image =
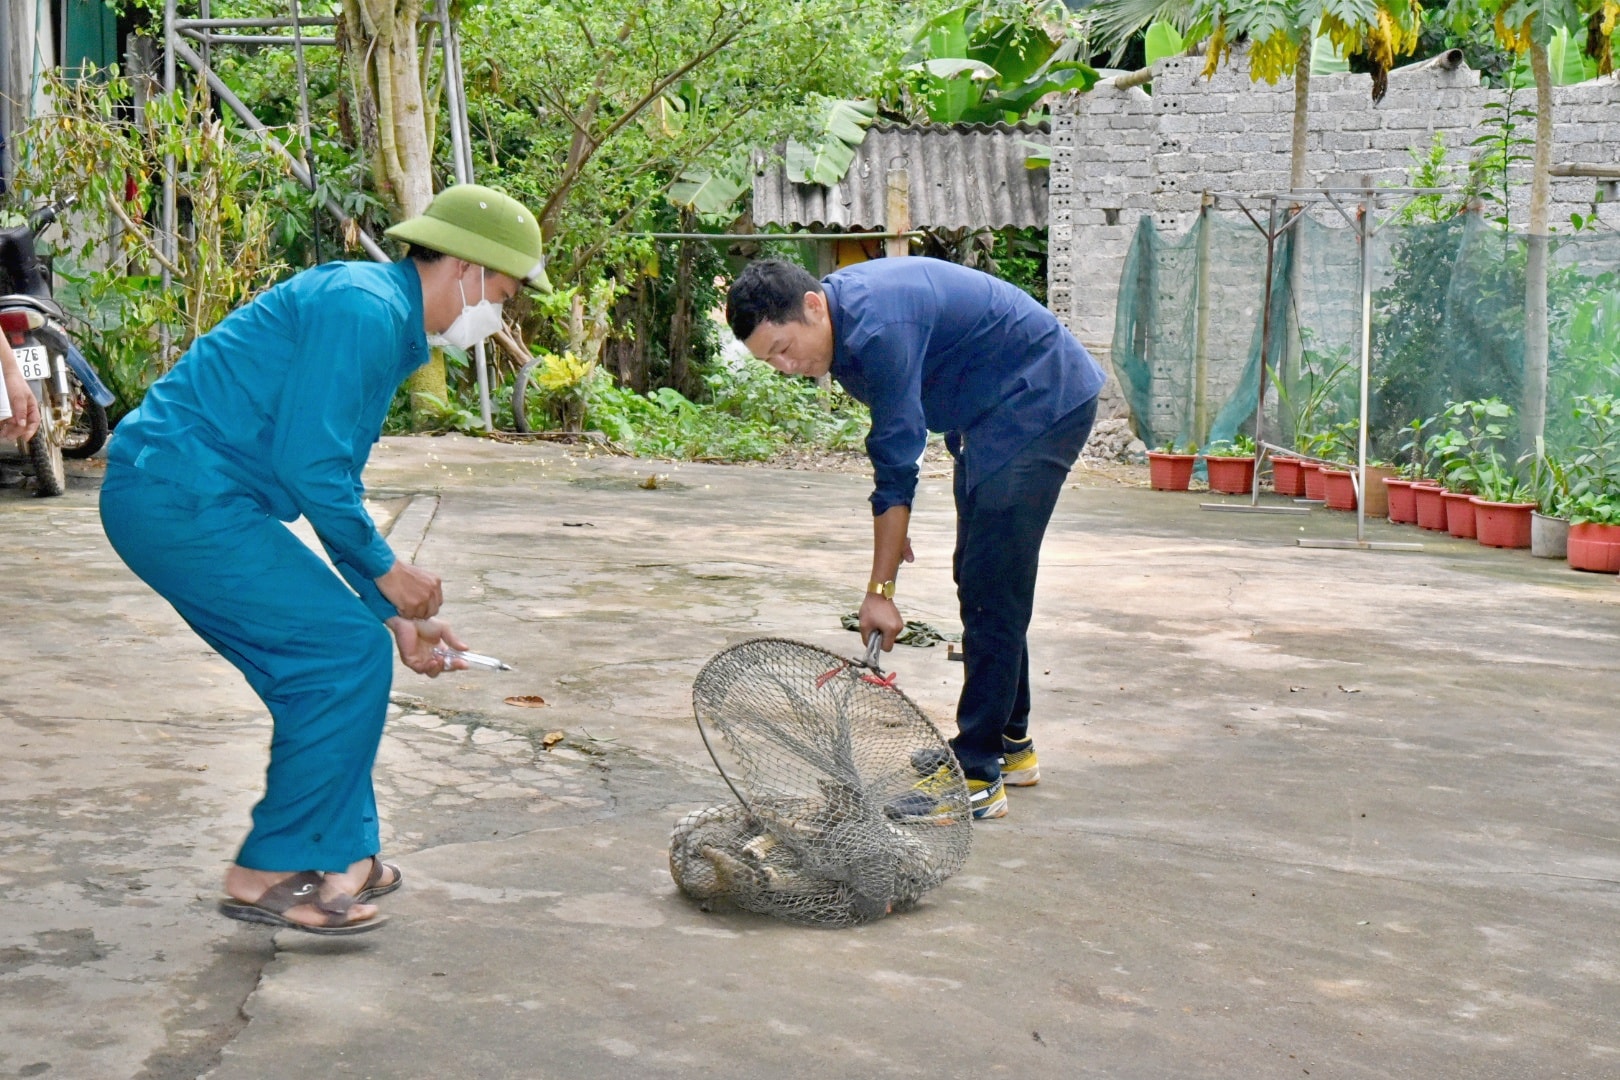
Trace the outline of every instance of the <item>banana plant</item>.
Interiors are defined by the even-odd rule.
[[[982,11],[979,2],[959,5],[925,22],[902,62],[900,77],[902,96],[913,106],[905,110],[937,123],[976,123],[1015,122],[1034,109],[1048,93],[1089,89],[1099,78],[1095,69],[1077,59],[1082,42],[1067,33],[1067,9],[1057,0],[1037,4],[1026,18],[1010,18]]]
[[[833,186],[840,182],[853,162],[855,154],[877,116],[877,103],[869,100],[827,99],[817,135],[809,144],[790,139],[785,150],[788,178],[795,183]],[[684,171],[666,195],[673,205],[695,211],[706,223],[721,224],[735,216],[735,203],[752,187],[752,168],[746,156],[740,156],[718,169],[692,168]],[[686,106],[674,97],[668,107],[657,115],[659,124],[679,123]]]

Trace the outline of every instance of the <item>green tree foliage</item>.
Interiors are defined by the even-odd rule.
[[[628,235],[654,224],[672,189],[695,170],[736,173],[739,156],[792,134],[810,141],[828,98],[854,98],[870,86],[896,30],[896,13],[887,6],[835,0],[770,5],[734,0],[652,0],[610,5],[588,0],[505,0],[473,10],[461,25],[475,157],[480,177],[503,186],[541,211],[553,281],[560,284],[650,259],[649,245]]]
[[[1603,75],[1612,71],[1612,41],[1620,16],[1618,0],[1454,0],[1449,10],[1453,20],[1464,23],[1486,15],[1499,42],[1512,53],[1527,55],[1536,91],[1535,138],[1532,160],[1524,302],[1524,372],[1521,439],[1526,450],[1543,437],[1546,422],[1549,342],[1549,213],[1552,142],[1552,89],[1554,81],[1548,46],[1571,26],[1586,27],[1585,49]]]
[[[1080,58],[1084,44],[1063,4],[1054,0],[1027,0],[1012,4],[963,3],[922,22],[897,70],[888,73],[887,109],[908,121],[988,123],[1020,120],[1053,92],[1090,89],[1098,74]]]
[[[148,96],[138,113],[127,106],[132,86],[114,68],[73,80],[50,78],[51,111],[35,118],[21,134],[20,205],[29,206],[72,197],[82,218],[119,223],[111,244],[99,230],[63,231],[48,246],[67,285],[62,297],[81,319],[81,342],[127,410],[137,405],[149,384],[168,368],[190,342],[285,271],[274,237],[277,219],[286,212],[276,199],[280,164],[257,137],[214,113],[201,92]],[[166,155],[176,162],[176,191],[185,218],[173,252],[165,252],[158,221],[157,176]]]

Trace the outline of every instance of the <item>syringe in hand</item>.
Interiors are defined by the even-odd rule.
[[[434,648],[433,655],[443,662],[447,670],[453,666],[454,661],[463,661],[468,668],[499,671],[513,671],[511,666],[496,658],[478,653],[455,650],[442,645]]]

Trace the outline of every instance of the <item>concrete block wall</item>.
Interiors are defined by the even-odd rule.
[[[1069,95],[1053,108],[1049,304],[1099,359],[1109,356],[1120,273],[1140,218],[1150,215],[1161,230],[1179,234],[1195,220],[1203,191],[1269,192],[1289,187],[1293,81],[1251,82],[1242,51],[1234,51],[1231,63],[1209,78],[1202,77],[1202,57],[1178,57],[1159,61],[1151,95],[1139,88],[1115,89],[1106,84],[1086,93]],[[1318,76],[1311,81],[1308,168],[1315,186],[1352,186],[1368,175],[1376,185],[1403,186],[1413,165],[1412,153],[1426,154],[1436,133],[1444,139],[1455,184],[1476,152],[1469,144],[1484,131],[1487,103],[1502,100],[1505,92],[1482,88],[1477,71],[1415,66],[1391,72],[1385,99],[1374,105],[1369,75]],[[1554,90],[1555,162],[1620,164],[1620,80],[1608,78]],[[1590,213],[1600,183],[1593,179],[1553,179],[1551,218],[1556,230],[1567,230],[1571,212]],[[1517,169],[1510,218],[1521,229],[1527,220],[1528,168]],[[1599,208],[1601,219],[1620,226],[1620,203],[1610,186],[1609,203]],[[1514,104],[1534,109],[1534,89],[1518,91]],[[1533,121],[1527,118],[1521,134],[1533,138]],[[1329,209],[1319,220],[1332,224],[1338,217]]]

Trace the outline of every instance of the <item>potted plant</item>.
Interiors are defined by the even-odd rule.
[[[1457,403],[1450,403],[1437,420],[1444,425],[1444,429],[1430,436],[1425,447],[1440,482],[1440,495],[1443,517],[1442,528],[1458,538],[1474,536],[1474,510],[1468,499],[1473,492],[1466,490],[1469,443],[1462,427],[1466,413]]]
[[[1322,484],[1322,497],[1328,510],[1354,511],[1356,507],[1356,487],[1350,468],[1339,464],[1327,464],[1319,467]],[[1358,421],[1347,421],[1332,425],[1312,440],[1314,453],[1332,462],[1343,463],[1356,457]]]
[[[1271,368],[1270,374],[1287,427],[1292,434],[1296,451],[1302,454],[1319,456],[1318,448],[1324,438],[1332,439],[1330,431],[1318,431],[1318,424],[1339,412],[1338,387],[1352,367],[1347,355],[1348,347],[1331,355],[1310,347],[1309,335],[1302,330],[1302,349],[1298,373],[1291,385],[1278,368]],[[1318,463],[1284,457],[1273,457],[1274,488],[1278,493],[1320,501],[1326,499]]]
[[[1298,465],[1305,499],[1317,502],[1326,502],[1326,481],[1322,470],[1332,467],[1320,459],[1332,451],[1332,432],[1320,432],[1303,435],[1295,441],[1302,456]]]
[[[1461,531],[1451,526],[1452,535],[1467,536],[1469,526],[1482,545],[1507,548],[1526,548],[1530,547],[1531,512],[1536,508],[1529,489],[1499,449],[1507,437],[1506,424],[1514,416],[1511,407],[1494,398],[1483,401],[1459,403],[1448,408],[1446,415],[1449,430],[1462,438],[1450,440],[1460,451],[1447,457],[1448,487],[1455,490],[1446,494],[1449,528],[1454,506],[1464,523]],[[1466,491],[1469,509],[1462,509],[1460,499]]]
[[[1211,491],[1224,494],[1246,494],[1252,492],[1255,463],[1255,444],[1253,438],[1240,434],[1231,439],[1214,442],[1205,450],[1204,457]]]
[[[1187,442],[1179,451],[1177,441],[1172,439],[1159,448],[1148,452],[1151,486],[1154,490],[1169,491],[1188,491],[1193,470],[1197,459],[1196,446]]]
[[[1413,487],[1415,510],[1417,517],[1416,522],[1420,528],[1431,531],[1447,531],[1446,511],[1444,497],[1445,492],[1444,485],[1439,481],[1430,479],[1414,482]]]
[[[1424,442],[1422,453],[1425,475],[1413,483],[1414,504],[1419,528],[1432,531],[1447,531],[1447,522],[1444,497],[1445,485],[1443,479],[1451,440],[1432,433]],[[1438,416],[1427,420],[1423,426],[1432,426],[1440,420]],[[1441,447],[1446,447],[1448,451],[1446,457],[1441,456]]]
[[[1325,479],[1322,473],[1323,463],[1303,459],[1299,465],[1302,483],[1305,489],[1304,498],[1311,501],[1324,502],[1326,498]]]
[[[1544,440],[1537,436],[1535,451],[1520,460],[1528,461],[1529,487],[1537,505],[1531,516],[1531,555],[1538,558],[1561,559],[1566,557],[1569,528],[1567,509],[1570,496],[1569,468],[1564,460],[1547,454]]]
[[[1512,408],[1494,397],[1486,400],[1449,403],[1438,419],[1443,428],[1426,442],[1425,449],[1437,466],[1444,485],[1447,531],[1456,538],[1473,538],[1477,536],[1476,506],[1471,500],[1477,492],[1483,474],[1495,468],[1492,463],[1502,460],[1498,448],[1507,438],[1506,422],[1513,416]]]
[[[1406,459],[1393,474],[1381,478],[1386,494],[1388,519],[1393,523],[1417,523],[1416,484],[1423,482],[1426,460],[1423,450],[1422,434],[1428,422],[1415,418],[1403,430],[1409,433],[1408,441],[1402,445],[1399,453]]]
[[[1620,492],[1608,491],[1604,492],[1588,491],[1573,497],[1570,506],[1570,525],[1567,542],[1567,558],[1571,569],[1605,573],[1620,573]]]
[[[1566,505],[1570,522],[1567,549],[1568,563],[1573,569],[1607,573],[1620,573],[1620,397],[1605,394],[1577,397],[1574,412],[1582,430],[1582,452],[1570,466],[1570,495]]]
[[[1273,455],[1271,459],[1273,471],[1273,489],[1276,494],[1294,497],[1300,497],[1306,494],[1304,475],[1301,469],[1303,462],[1298,458],[1285,455]]]
[[[1531,489],[1513,473],[1504,460],[1497,456],[1493,462],[1488,462],[1477,470],[1475,485],[1477,493],[1470,500],[1474,507],[1476,535],[1480,544],[1493,547],[1518,549],[1531,547],[1532,514],[1537,505],[1531,494]]]

